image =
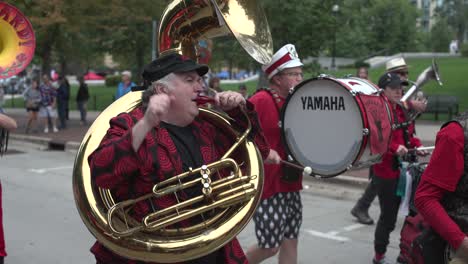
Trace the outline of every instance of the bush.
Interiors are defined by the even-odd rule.
[[[121,75],[108,75],[106,76],[105,85],[108,87],[116,87],[121,80]]]
[[[370,64],[360,60],[358,62],[357,60],[354,64],[354,67],[357,69],[361,67],[369,68],[370,66]]]
[[[466,43],[462,45],[460,49],[460,52],[463,57],[468,57],[468,43]]]

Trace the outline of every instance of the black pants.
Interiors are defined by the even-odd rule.
[[[368,211],[369,207],[370,209],[371,204],[377,195],[377,187],[375,182],[373,178],[374,178],[372,172],[372,166],[369,170],[369,175],[370,181],[365,190],[365,191],[361,197],[358,201],[356,205],[359,208],[364,211]]]
[[[387,246],[389,243],[389,239],[390,233],[394,230],[397,219],[398,212],[401,198],[396,195],[396,192],[398,184],[398,179],[384,179],[377,176],[373,176],[373,181],[375,181],[380,207],[380,215],[377,224],[375,232],[374,247],[376,253],[383,254],[386,252]]]

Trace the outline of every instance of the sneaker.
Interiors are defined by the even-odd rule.
[[[59,130],[55,127],[53,129],[54,134],[55,132],[56,134]]]
[[[378,261],[374,258],[373,257],[372,262],[374,264],[392,264],[385,259],[387,258],[384,258]]]
[[[363,210],[356,205],[352,208],[351,213],[353,216],[357,218],[358,222],[364,224],[368,225],[372,225],[374,222],[372,218],[369,215],[367,211],[368,210]]]
[[[47,129],[46,127],[44,130],[44,133],[48,133],[49,131],[48,127]]]

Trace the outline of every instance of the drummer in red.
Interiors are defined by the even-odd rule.
[[[435,149],[416,191],[415,202],[419,212],[435,231],[456,250],[456,256],[464,263],[468,263],[468,202],[466,198],[468,195],[468,167],[466,162],[468,155],[468,111],[466,111],[452,121],[443,125],[436,138]],[[431,263],[443,263],[444,259],[444,248],[432,248]]]
[[[302,176],[300,171],[287,171],[288,167],[280,164],[281,159],[286,159],[286,152],[281,140],[279,123],[281,109],[290,90],[302,81],[303,77],[302,66],[294,45],[288,44],[277,51],[272,58],[271,62],[262,67],[269,80],[269,87],[260,90],[248,100],[255,105],[260,123],[264,131],[265,136],[270,145],[270,153],[265,163],[270,162],[274,164],[265,164],[265,178],[262,199],[254,217],[255,231],[258,243],[250,248],[246,254],[250,264],[258,263],[279,253],[279,263],[287,263],[292,264],[297,263],[297,251],[299,231],[302,223],[302,206],[301,197],[299,192],[302,188]]]
[[[389,100],[393,112],[394,120],[392,136],[388,151],[382,157],[382,162],[378,164],[373,165],[371,169],[372,176],[375,183],[381,212],[377,224],[375,232],[374,245],[375,255],[373,259],[373,264],[380,264],[387,263],[384,258],[389,241],[390,233],[394,230],[399,208],[401,197],[397,196],[398,181],[400,176],[400,162],[408,152],[408,149],[422,146],[421,142],[414,134],[414,123],[406,121],[404,109],[399,104],[402,94],[402,85],[407,85],[406,81],[400,79],[398,75],[394,73],[385,73],[379,80],[378,84],[380,88],[384,89],[384,94]],[[422,151],[417,154],[426,154]]]

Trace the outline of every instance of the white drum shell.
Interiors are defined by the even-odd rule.
[[[364,144],[368,131],[365,125],[362,107],[354,95],[360,93],[377,96],[378,88],[370,82],[357,78],[336,79],[332,78],[319,78],[307,80],[298,85],[293,93],[289,95],[283,108],[282,117],[282,131],[284,140],[289,153],[303,166],[310,166],[315,174],[326,176],[334,176],[352,168],[358,168],[368,166],[379,161],[382,155],[372,155],[369,144]]]

